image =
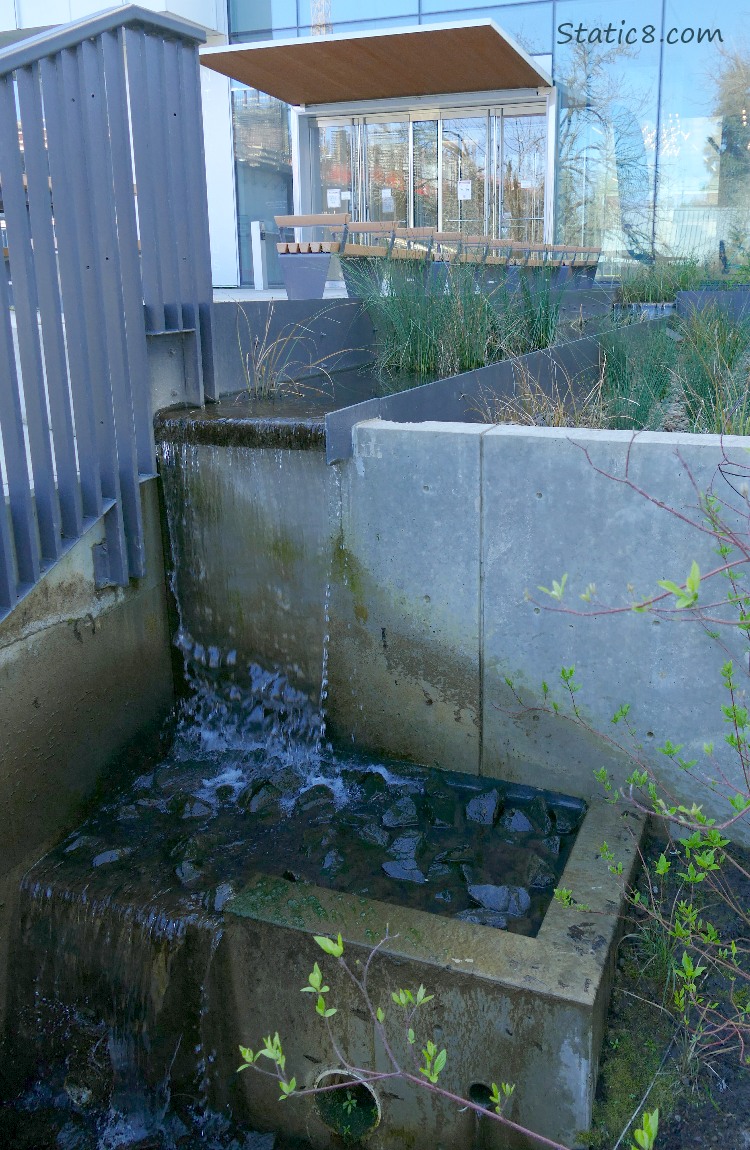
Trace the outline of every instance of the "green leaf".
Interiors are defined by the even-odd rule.
[[[443,1049],[437,1055],[434,1061],[433,1067],[433,1071],[436,1077],[437,1077],[444,1068],[447,1060],[447,1053],[445,1049]]]
[[[553,580],[552,589],[539,585],[537,589],[550,596],[557,601],[561,601],[563,596],[566,583],[568,578],[567,573],[562,576],[560,583]]]
[[[283,1101],[294,1093],[296,1089],[296,1078],[293,1077],[289,1082],[280,1081],[279,1086],[281,1093],[279,1101]]]
[[[314,936],[314,940],[323,951],[333,957],[338,958],[342,956],[344,950],[341,933],[339,932],[337,942],[325,936]]]
[[[385,1013],[381,1007],[377,1007],[376,1016],[378,1022],[382,1024],[385,1019]]]
[[[662,853],[656,865],[655,870],[658,875],[665,875],[670,870],[671,864],[666,858],[664,854]]]
[[[409,1028],[407,1035],[408,1042],[413,1045],[415,1042],[415,1033],[413,1029]]]

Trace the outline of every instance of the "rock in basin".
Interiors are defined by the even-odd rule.
[[[522,917],[528,910],[531,904],[530,896],[524,888],[516,886],[484,884],[474,884],[468,886],[468,893],[472,900],[479,904],[483,909],[499,912],[514,917]]]
[[[420,871],[413,859],[404,858],[394,861],[389,861],[382,864],[382,868],[387,875],[394,879],[402,881],[407,881],[424,884],[427,880],[422,871]]]
[[[472,908],[458,913],[455,917],[461,921],[477,925],[492,927],[498,929],[506,929],[507,925],[507,916],[497,911],[480,908]]]
[[[466,816],[468,820],[484,825],[493,826],[498,819],[501,809],[501,798],[498,790],[491,790],[475,797],[466,804]]]

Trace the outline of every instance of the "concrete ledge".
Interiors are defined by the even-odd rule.
[[[603,804],[588,813],[561,881],[588,907],[584,912],[552,903],[537,938],[523,937],[316,887],[258,876],[226,910],[226,935],[234,1043],[255,1046],[260,1035],[280,1031],[290,1070],[304,1086],[312,1083],[321,1069],[339,1064],[322,1025],[314,1026],[312,1003],[298,992],[317,959],[332,989],[330,999],[339,1009],[332,1028],[352,1064],[386,1069],[384,1053],[375,1042],[372,1026],[332,960],[322,956],[310,936],[342,932],[350,959],[359,960],[388,933],[390,937],[373,967],[372,999],[392,1016],[391,1034],[398,1035],[398,1021],[390,1007],[390,990],[424,984],[435,997],[422,1022],[428,1033],[435,1031],[449,1052],[442,1081],[446,1088],[466,1095],[473,1084],[502,1079],[517,1084],[509,1117],[569,1146],[589,1123],[617,932],[621,889],[598,852],[605,837],[629,875],[636,859],[642,824]],[[391,1082],[379,1089],[384,1119],[367,1143],[375,1150],[404,1150],[427,1145],[463,1150],[479,1145],[496,1150],[529,1145],[498,1126],[478,1119],[405,1084]],[[278,1106],[278,1090],[250,1072],[242,1075],[234,1113],[245,1112],[250,1122],[308,1138],[321,1150],[332,1143],[310,1104],[301,1100]],[[396,1050],[409,1059],[397,1037]],[[272,953],[273,963],[261,961]]]

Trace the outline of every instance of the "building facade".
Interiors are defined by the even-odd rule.
[[[600,247],[602,273],[658,255],[717,260],[721,244],[731,263],[750,258],[750,0],[729,0],[716,8],[696,0],[521,0],[481,7],[469,0],[231,0],[145,0],[144,7],[171,11],[205,27],[209,45],[293,41],[307,37],[467,22],[488,18],[527,53],[549,79],[549,86],[526,91],[505,90],[404,101],[345,103],[301,111],[206,68],[202,69],[204,121],[214,282],[220,287],[258,280],[259,246],[250,242],[254,220],[263,226],[269,282],[275,279],[274,215],[294,211],[350,210],[354,217],[504,237]],[[20,32],[77,19],[102,8],[102,0],[0,0],[0,43]]]
[[[531,55],[552,78],[552,93],[516,94],[499,92],[452,107],[450,98],[410,107],[341,106],[316,116],[309,185],[294,149],[299,137],[298,114],[277,100],[234,83],[231,89],[240,275],[244,283],[252,281],[250,222],[259,218],[271,236],[276,212],[350,208],[355,218],[380,219],[521,239],[543,239],[602,248],[602,271],[659,255],[718,260],[720,243],[731,261],[742,261],[750,245],[750,3],[733,0],[715,9],[696,0],[541,0],[484,6],[449,0],[229,0],[228,37],[234,44],[489,18]]]

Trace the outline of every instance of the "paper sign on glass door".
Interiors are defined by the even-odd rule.
[[[471,179],[460,179],[457,184],[457,197],[459,201],[470,201],[472,198],[472,183]]]
[[[341,207],[341,198],[342,200],[341,190],[337,188],[329,188],[327,191],[327,206],[329,209]]]

